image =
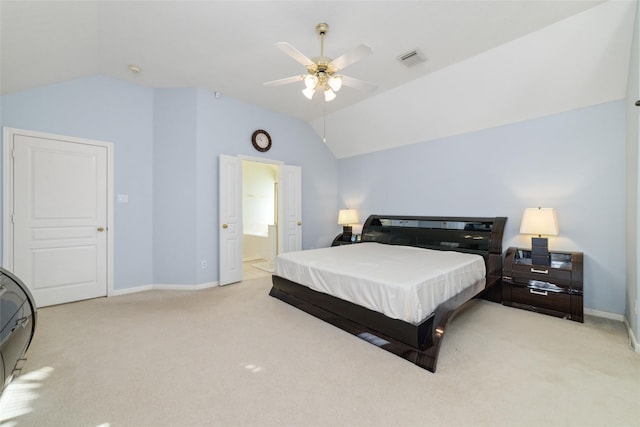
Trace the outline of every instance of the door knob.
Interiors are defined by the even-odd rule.
[[[299,221],[297,223],[298,226],[302,225],[302,223],[303,222]]]
[[[97,230],[99,232],[103,232],[105,230],[104,227],[98,227]]]
[[[223,224],[222,227],[223,229],[227,229],[228,228],[228,224]]]

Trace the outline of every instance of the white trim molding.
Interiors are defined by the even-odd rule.
[[[640,344],[636,338],[632,329],[627,319],[624,315],[602,311],[594,309],[584,308],[584,314],[593,316],[622,322],[626,328],[630,346],[635,352],[640,353]]]
[[[594,309],[588,308],[584,308],[584,314],[607,319],[614,320],[621,322],[624,322],[625,320],[624,316],[620,314],[602,311]]]
[[[153,290],[168,290],[191,291],[198,291],[219,286],[219,281],[211,282],[199,284],[151,284],[115,290],[108,296],[118,296],[141,292]]]
[[[636,338],[634,334],[634,332],[629,323],[626,317],[624,319],[624,323],[626,327],[629,340],[629,344],[632,349],[637,353],[640,353],[640,344]]]

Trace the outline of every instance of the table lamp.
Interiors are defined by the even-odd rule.
[[[537,234],[539,237],[532,237],[532,248],[531,252],[533,264],[548,266],[549,264],[548,239],[541,235],[558,235],[559,231],[558,223],[556,213],[553,208],[539,208],[527,208],[523,213],[520,230],[520,234]]]
[[[343,209],[339,211],[338,220],[338,224],[343,226],[343,241],[350,241],[352,236],[352,224],[357,224],[358,220],[357,211],[354,209]]]

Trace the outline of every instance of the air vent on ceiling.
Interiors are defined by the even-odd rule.
[[[407,67],[411,67],[418,64],[426,61],[426,58],[419,50],[415,49],[411,51],[401,55],[396,58]]]

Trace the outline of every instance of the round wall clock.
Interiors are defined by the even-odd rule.
[[[272,142],[271,138],[268,132],[260,129],[255,131],[252,135],[251,140],[253,145],[255,149],[261,152],[266,152],[271,148]]]

